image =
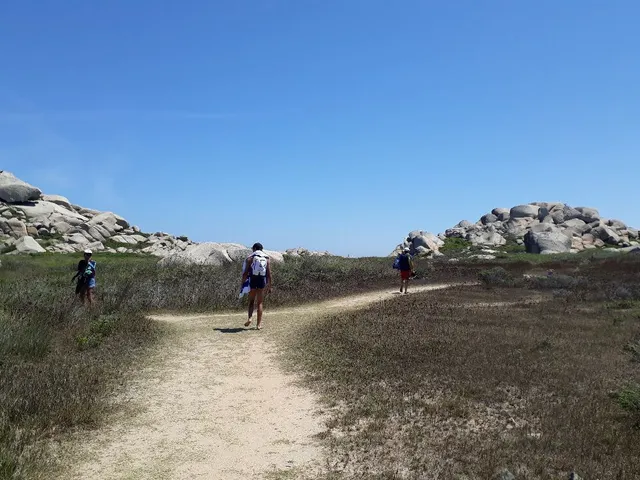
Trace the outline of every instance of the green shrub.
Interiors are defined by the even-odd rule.
[[[499,266],[486,270],[479,272],[479,279],[484,285],[489,287],[494,286],[513,286],[515,283],[513,276],[504,268]]]
[[[52,240],[62,240],[63,238],[63,234],[59,233],[51,233],[47,231],[42,232],[44,233],[39,233],[39,235],[38,235],[41,239]]]
[[[633,414],[640,415],[640,386],[636,385],[631,385],[626,387],[617,394],[617,399],[620,406],[625,410]]]
[[[447,237],[444,241],[444,245],[440,248],[440,252],[445,253],[449,253],[461,251],[471,247],[472,243],[466,239],[455,237]]]
[[[636,338],[635,340],[630,342],[626,345],[625,344],[624,350],[632,355],[632,360],[636,362],[640,362],[640,338]]]
[[[521,253],[526,253],[526,247],[522,244],[518,244],[515,238],[508,237],[505,245],[499,247],[499,250],[504,253],[510,254]]]

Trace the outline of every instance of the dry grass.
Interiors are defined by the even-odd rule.
[[[599,472],[597,464],[618,461],[626,479],[635,471],[623,455],[637,454],[638,437],[629,425],[637,421],[634,379],[637,335],[636,306],[637,285],[628,280],[637,278],[638,265],[609,259],[610,265],[584,258],[574,262],[558,261],[550,266],[569,275],[582,274],[597,283],[605,278],[602,289],[572,291],[570,297],[555,294],[553,303],[524,308],[466,308],[464,302],[512,301],[527,294],[527,290],[460,290],[447,299],[440,293],[399,299],[367,312],[328,319],[300,341],[308,354],[301,359],[328,398],[335,402],[335,422],[328,435],[337,460],[347,465],[346,472],[356,473],[416,471],[436,465],[442,472],[487,472],[491,465],[517,465],[522,451],[533,452],[529,468],[564,470],[573,458],[588,472]],[[157,269],[154,258],[139,256],[98,256],[98,306],[90,311],[76,304],[69,281],[78,258],[64,255],[46,255],[35,257],[3,257],[0,277],[0,478],[31,478],[54,466],[46,440],[68,429],[90,428],[102,422],[109,410],[109,398],[127,379],[127,374],[162,332],[144,315],[160,311],[207,311],[240,309],[238,266]],[[388,258],[353,259],[309,258],[290,261],[276,269],[276,285],[268,306],[294,305],[378,288],[398,281]],[[455,281],[473,279],[492,264],[421,262],[417,263],[420,281]],[[505,434],[502,403],[513,402],[513,416],[543,435],[538,442],[515,434],[525,430],[518,423]],[[549,268],[522,261],[501,264],[513,277],[534,269]],[[553,427],[550,412],[568,420]],[[466,419],[478,417],[479,424],[471,429]],[[616,271],[617,283],[608,280],[607,271]],[[615,399],[606,395],[608,388],[621,393]],[[559,447],[558,442],[571,440],[571,447]],[[591,431],[582,423],[591,422]]]
[[[330,452],[326,478],[418,478],[431,479],[494,478],[496,472],[507,468],[518,478],[563,479],[574,469],[585,478],[614,479],[640,478],[640,390],[640,371],[635,347],[640,334],[640,276],[637,262],[629,259],[570,266],[568,273],[580,281],[552,283],[521,280],[516,269],[515,283],[544,288],[462,288],[396,298],[362,311],[330,316],[295,338],[290,358],[312,387],[320,391],[332,416],[324,439]],[[536,296],[539,303],[522,302]],[[568,268],[563,264],[554,266],[559,270]]]
[[[146,349],[162,335],[157,324],[145,317],[148,312],[237,310],[245,307],[237,298],[240,283],[239,266],[209,267],[157,268],[157,258],[127,255],[97,255],[98,269],[97,306],[89,310],[77,304],[70,281],[79,257],[64,255],[4,256],[0,270],[0,479],[36,478],[40,473],[54,467],[54,458],[47,449],[48,439],[69,429],[96,427],[109,413],[109,398],[127,379],[127,373],[145,354]],[[302,258],[275,267],[275,289],[269,300],[269,307],[291,305],[374,289],[396,278],[389,259]]]
[[[0,416],[0,478],[40,478],[41,474],[54,466],[46,441],[52,436],[67,429],[98,424],[108,412],[107,398],[126,378],[126,373],[132,361],[144,353],[146,347],[158,337],[158,328],[137,309],[124,306],[131,280],[128,271],[105,273],[110,285],[104,289],[106,297],[93,309],[84,308],[76,302],[69,281],[74,268],[73,264],[60,268],[36,263],[30,258],[4,259],[0,277]]]

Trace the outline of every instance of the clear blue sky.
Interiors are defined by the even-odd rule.
[[[465,218],[474,221],[489,210],[539,200],[599,207],[601,213],[640,227],[640,36],[638,29],[640,2],[617,0],[459,1],[317,0],[160,1],[156,0],[5,0],[0,7],[0,166],[48,192],[62,194],[81,205],[117,212],[145,230],[185,234],[198,241],[263,242],[268,249],[302,246],[353,255],[388,254],[412,229],[440,232]]]

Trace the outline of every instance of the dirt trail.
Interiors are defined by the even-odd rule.
[[[76,458],[82,459],[59,477],[67,479],[205,479],[222,480],[276,478],[288,471],[295,472],[296,479],[303,471],[314,472],[322,463],[322,451],[314,436],[323,430],[323,419],[313,394],[295,384],[295,379],[282,370],[276,358],[277,348],[274,342],[286,326],[304,325],[317,316],[335,311],[360,307],[395,296],[388,291],[353,296],[303,307],[265,312],[265,330],[242,329],[245,313],[190,316],[161,315],[154,318],[164,323],[171,332],[153,354],[146,367],[138,373],[121,401],[128,406],[109,426],[74,439]],[[413,286],[412,292],[440,289],[448,285]]]

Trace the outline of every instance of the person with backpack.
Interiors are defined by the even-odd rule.
[[[72,283],[77,277],[76,291],[76,295],[78,295],[84,305],[86,299],[91,306],[94,300],[94,293],[96,285],[96,262],[92,258],[92,251],[88,249],[84,251],[84,259],[79,261],[76,273],[72,279]]]
[[[400,293],[407,293],[408,286],[409,280],[414,274],[414,267],[413,260],[410,254],[410,249],[406,246],[401,253],[397,257],[394,262],[393,268],[400,270],[401,282]]]
[[[248,278],[250,290],[249,295],[248,319],[243,326],[248,327],[252,324],[252,318],[255,304],[257,303],[257,322],[256,327],[259,331],[262,327],[264,293],[270,291],[272,283],[271,265],[269,256],[264,253],[262,244],[256,242],[252,248],[252,254],[246,259],[242,279],[243,285]]]

